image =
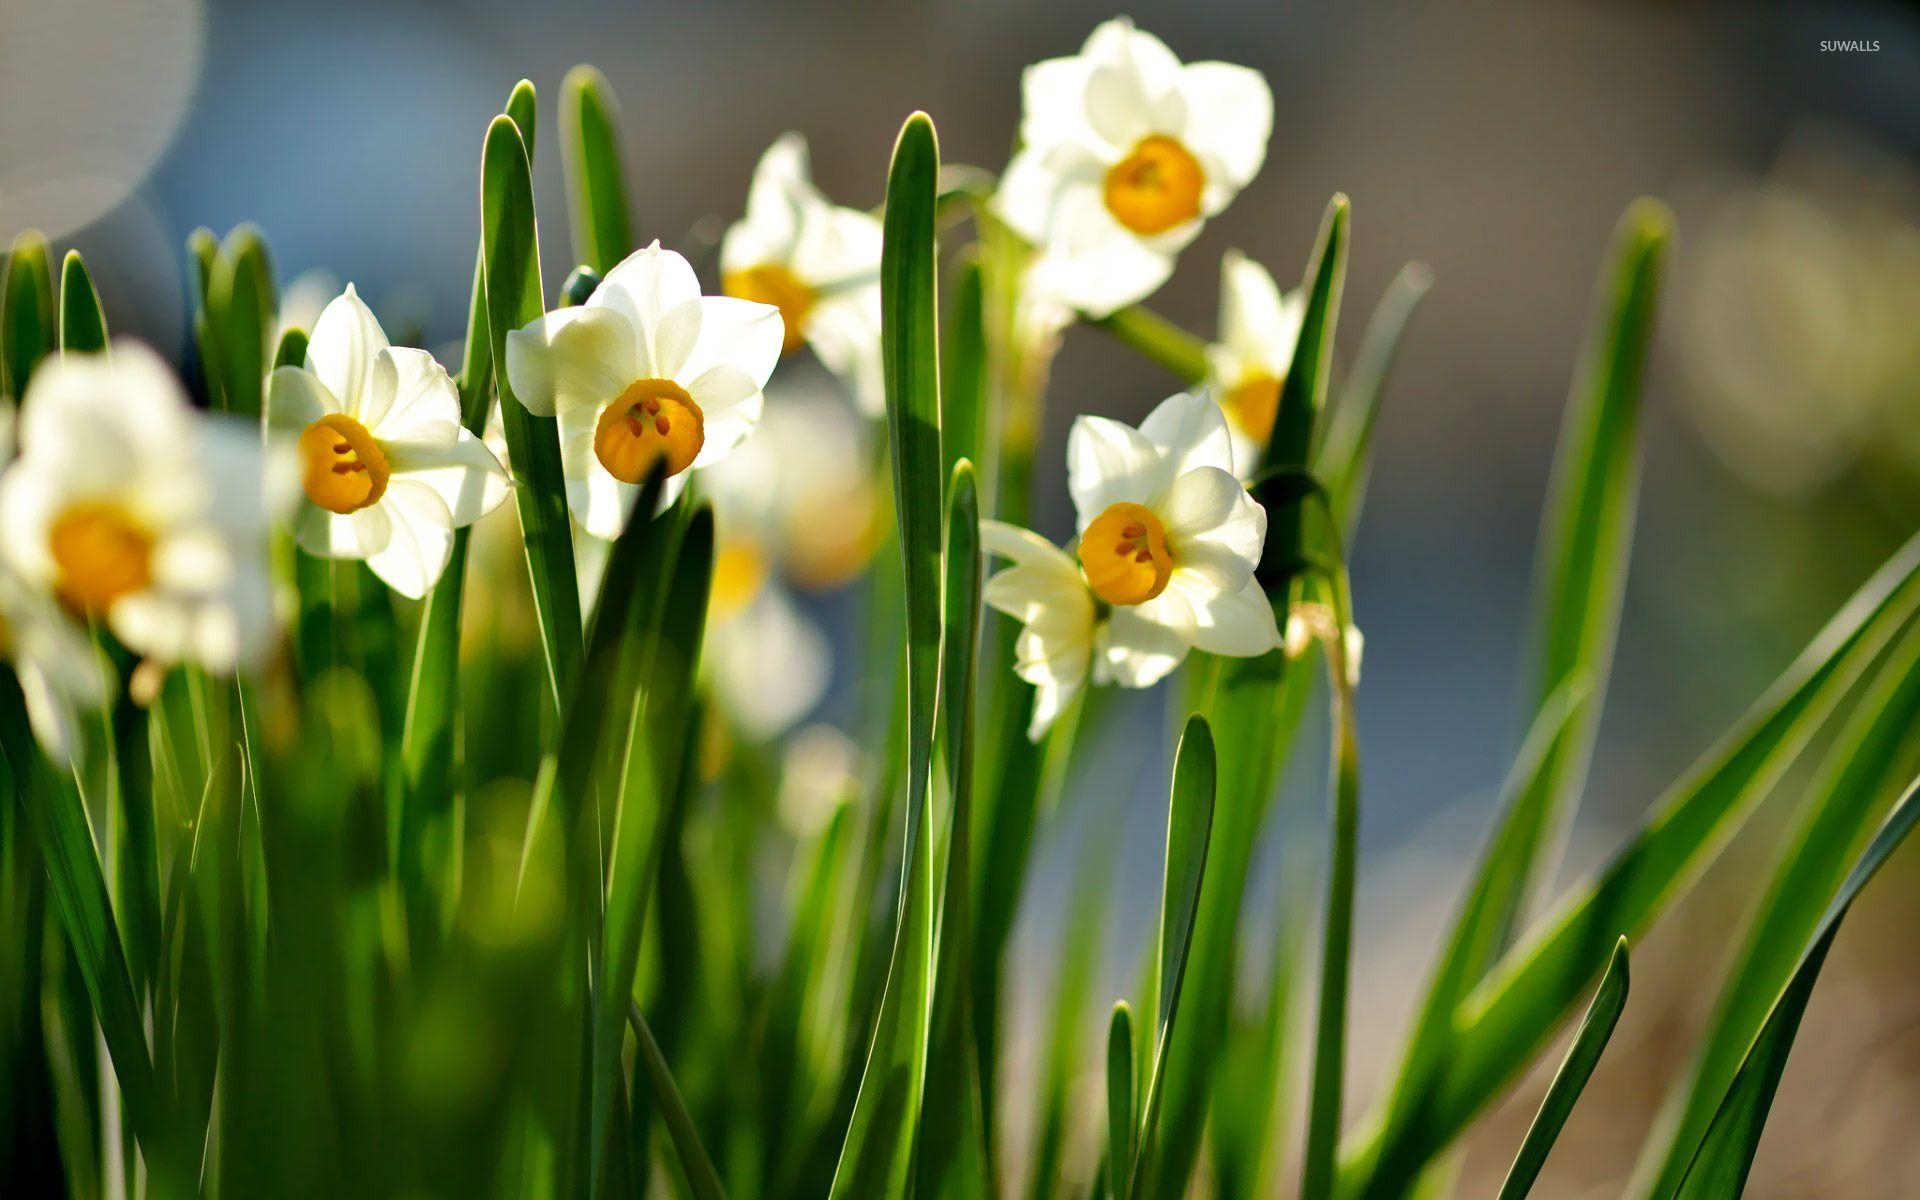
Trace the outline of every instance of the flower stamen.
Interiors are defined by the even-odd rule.
[[[664,462],[668,476],[678,474],[691,466],[704,444],[704,415],[685,388],[667,379],[645,379],[634,382],[603,412],[597,424],[594,439],[595,456],[608,472],[623,483],[640,484],[658,462]]]
[[[1143,505],[1123,502],[1111,505],[1091,522],[1081,537],[1079,550],[1083,571],[1091,588],[1100,599],[1114,605],[1137,605],[1155,598],[1165,590],[1174,566],[1166,539],[1164,526],[1156,515]]]
[[[384,450],[362,423],[347,415],[335,413],[321,417],[303,432],[296,447],[302,468],[303,489],[315,505],[342,516],[376,504],[384,495],[392,470]]]
[[[119,598],[147,589],[152,580],[153,535],[120,506],[111,502],[81,501],[66,508],[49,528],[49,550],[57,571],[55,590],[63,602],[76,611],[89,616],[103,616]]]
[[[1143,138],[1127,156],[1107,170],[1104,182],[1104,197],[1107,208],[1122,225],[1136,233],[1148,236],[1164,232],[1199,217],[1206,174],[1194,155],[1176,139],[1158,134]]]
[[[818,298],[816,291],[783,265],[767,263],[725,273],[722,282],[724,292],[733,297],[771,305],[778,309],[784,325],[782,353],[793,353],[805,343],[808,319]]]

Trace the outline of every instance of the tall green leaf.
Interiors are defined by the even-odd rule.
[[[883,236],[882,281],[883,353],[892,467],[905,585],[907,676],[907,801],[900,897],[892,956],[863,1076],[831,1190],[834,1200],[902,1197],[908,1192],[926,1064],[933,900],[929,788],[940,651],[941,470],[935,213],[938,146],[931,120],[916,112],[901,129],[890,168]]]
[[[1542,641],[1528,702],[1536,711],[1573,678],[1584,680],[1592,701],[1567,724],[1535,786],[1515,799],[1512,817],[1522,844],[1516,875],[1491,900],[1497,940],[1507,942],[1524,909],[1528,891],[1551,870],[1550,857],[1586,772],[1610,669],[1625,586],[1637,497],[1642,375],[1652,335],[1661,270],[1672,231],[1672,213],[1656,201],[1641,198],[1624,212],[1599,283],[1599,301],[1563,424],[1540,536],[1535,595]]]
[[[1107,1164],[1114,1191],[1123,1185],[1119,1177],[1133,1164],[1136,1114],[1134,1101],[1135,1069],[1131,1011],[1126,1000],[1115,1002],[1109,1022],[1106,1063]]]
[[[1213,681],[1202,701],[1219,747],[1219,808],[1212,856],[1196,926],[1189,1001],[1193,1015],[1177,1036],[1168,1071],[1166,1127],[1151,1194],[1159,1200],[1182,1197],[1196,1161],[1233,1002],[1239,924],[1253,858],[1277,788],[1280,770],[1311,682],[1290,672],[1284,655],[1277,651],[1252,659],[1219,660]],[[1349,204],[1337,194],[1329,203],[1302,282],[1307,297],[1301,332],[1280,400],[1273,439],[1264,453],[1267,469],[1296,472],[1306,465],[1316,418],[1325,403],[1339,298],[1344,280]],[[1256,491],[1269,516],[1260,577],[1278,611],[1284,614],[1299,563],[1302,509],[1297,495],[1281,503],[1271,488]]]
[[[1854,900],[1920,821],[1920,781],[1915,781],[1881,827],[1827,909],[1814,935],[1723,1096],[1699,1149],[1673,1195],[1674,1200],[1736,1200],[1741,1195],[1797,1031],[1824,961]]]
[[[261,414],[265,383],[276,348],[277,293],[270,258],[259,228],[244,224],[234,229],[222,243],[207,288],[207,317],[215,328],[214,351],[225,411],[255,419]]]
[[[1315,472],[1328,488],[1342,537],[1350,537],[1358,522],[1371,470],[1372,444],[1385,386],[1406,327],[1432,285],[1432,272],[1424,263],[1409,263],[1397,274],[1378,303],[1362,337],[1352,373],[1345,382],[1331,416],[1321,448],[1315,457]]]
[[[1807,791],[1798,824],[1784,844],[1687,1074],[1677,1083],[1644,1148],[1637,1195],[1670,1195],[1699,1145],[1717,1105],[1767,1016],[1769,1006],[1795,970],[1800,949],[1809,942],[1848,865],[1894,798],[1912,765],[1911,731],[1920,726],[1920,631],[1909,631],[1864,693]]]
[[[582,651],[581,612],[555,418],[535,416],[514,396],[503,370],[497,379],[504,429],[517,486],[515,492],[545,656],[549,701],[557,708],[577,675]],[[529,156],[515,119],[502,115],[492,121],[484,143],[482,189],[487,305],[492,357],[496,364],[504,363],[506,334],[542,318],[544,307]]]
[[[687,1108],[661,1049],[637,1004],[630,1002],[628,1012],[637,1043],[636,1060],[646,1076],[679,1158],[688,1187],[695,1200],[725,1200],[725,1194],[710,1156],[698,1134],[693,1117]]]
[[[1115,1195],[1144,1196],[1158,1140],[1159,1119],[1173,1035],[1186,980],[1214,824],[1217,771],[1213,737],[1204,716],[1190,715],[1177,748],[1170,800],[1156,962],[1156,1009],[1147,1079],[1142,1098],[1131,1165],[1112,1164]]]
[[[635,248],[619,149],[617,107],[609,83],[595,67],[582,64],[571,69],[563,79],[560,104],[563,156],[570,202],[574,258],[603,275]]]
[[[1343,1110],[1347,1021],[1352,955],[1353,910],[1357,867],[1359,808],[1359,760],[1351,688],[1343,682],[1335,686],[1331,812],[1329,819],[1330,849],[1321,951],[1321,977],[1316,1013],[1314,1055],[1310,1073],[1308,1122],[1302,1169],[1302,1196],[1310,1200],[1330,1196],[1333,1186],[1339,1128]],[[1334,655],[1333,672],[1346,671],[1342,655]]]
[[[108,343],[107,323],[96,286],[78,250],[69,250],[63,261],[60,294],[59,344],[62,353],[97,353],[105,350]]]
[[[1525,1200],[1601,1056],[1626,1003],[1629,986],[1627,942],[1621,938],[1570,1047],[1526,1135],[1496,1200]]]
[[[971,1009],[971,859],[973,772],[973,695],[981,606],[981,561],[978,494],[971,462],[961,459],[952,470],[947,513],[946,581],[941,673],[942,753],[947,763],[951,801],[946,826],[946,853],[936,945],[926,1084],[916,1164],[916,1195],[984,1199],[991,1192]]]
[[[1616,937],[1639,934],[1712,858],[1822,724],[1829,718],[1900,628],[1920,609],[1920,538],[1914,538],[1860,589],[1720,743],[1669,789],[1637,832],[1594,881],[1565,898],[1555,915],[1536,927],[1456,1009],[1453,1047],[1417,1120],[1395,1130],[1376,1117],[1355,1133],[1342,1157],[1342,1195],[1396,1196],[1430,1158],[1444,1148],[1545,1043],[1589,981],[1598,975]]]
[[[24,396],[30,377],[41,361],[55,349],[57,337],[53,287],[48,244],[42,235],[30,230],[17,235],[7,256],[4,284],[0,286],[0,393],[18,400]]]

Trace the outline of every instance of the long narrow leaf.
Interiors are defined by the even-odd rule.
[[[1814,985],[1840,927],[1857,896],[1920,821],[1920,782],[1913,784],[1883,824],[1829,906],[1813,938],[1751,1047],[1720,1103],[1699,1150],[1674,1194],[1675,1200],[1736,1200],[1742,1193],[1777,1089]]]
[[[725,1200],[725,1194],[710,1156],[699,1137],[694,1121],[681,1096],[664,1055],[637,1004],[630,1002],[628,1013],[638,1046],[637,1059],[646,1076],[675,1148],[689,1189],[695,1200]]]
[[[1316,474],[1327,486],[1342,537],[1350,538],[1359,520],[1371,469],[1373,437],[1388,377],[1407,325],[1432,285],[1432,272],[1424,263],[1409,263],[1397,274],[1378,303],[1362,337],[1354,368],[1342,389],[1316,460]]]
[[[1642,1169],[1649,1172],[1632,1192],[1652,1197],[1670,1194],[1700,1144],[1720,1097],[1729,1086],[1745,1052],[1764,1023],[1771,999],[1779,994],[1796,967],[1799,949],[1809,942],[1850,861],[1872,834],[1875,823],[1896,797],[1911,756],[1911,731],[1920,726],[1920,631],[1909,630],[1860,699],[1803,800],[1801,820],[1783,846],[1761,902],[1725,982],[1689,1072],[1678,1083],[1643,1152]]]
[[[582,652],[581,615],[555,418],[535,416],[517,400],[501,371],[497,379],[512,469],[519,487],[515,491],[545,656],[549,701],[556,709],[576,677]],[[500,115],[488,128],[483,155],[482,196],[489,333],[494,363],[505,362],[505,335],[542,317],[544,309],[529,156],[515,119]]]
[[[1110,1018],[1107,1043],[1106,1071],[1107,1127],[1108,1135],[1107,1158],[1109,1175],[1114,1178],[1116,1188],[1122,1185],[1117,1178],[1134,1160],[1135,1123],[1137,1119],[1134,1101],[1135,1069],[1131,1011],[1125,1000],[1116,1002]]]
[[[97,353],[105,350],[108,343],[107,323],[98,292],[79,251],[69,249],[63,261],[60,292],[59,345],[62,353]]]
[[[1165,866],[1156,955],[1157,995],[1149,1074],[1142,1097],[1133,1160],[1128,1168],[1114,1164],[1115,1195],[1143,1196],[1155,1152],[1166,1072],[1186,977],[1214,825],[1217,771],[1213,737],[1205,718],[1197,714],[1189,718],[1177,748],[1169,808]]]
[[[1617,946],[1588,1009],[1509,1170],[1496,1200],[1525,1200],[1608,1043],[1628,998],[1629,976],[1627,943],[1623,937]]]
[[[982,585],[978,496],[972,464],[963,458],[952,470],[947,513],[946,582],[941,674],[942,748],[947,764],[951,801],[946,828],[946,856],[934,961],[934,981],[925,1094],[916,1167],[916,1195],[985,1200],[990,1188],[967,970],[973,960],[970,928],[972,901],[973,687],[978,645]]]
[[[858,1094],[830,1192],[832,1200],[888,1200],[908,1194],[926,1063],[933,896],[929,807],[930,764],[938,686],[940,625],[941,487],[940,416],[936,306],[935,213],[938,146],[931,120],[919,112],[907,119],[896,143],[887,191],[882,266],[883,353],[895,495],[904,572],[907,631],[907,806],[897,923],[885,988]]]
[[[56,345],[57,332],[48,242],[37,232],[29,231],[17,235],[7,256],[4,283],[0,285],[0,394],[11,396],[16,402],[24,396],[31,374]]]
[[[617,128],[617,108],[609,83],[596,68],[582,64],[569,71],[562,82],[560,105],[563,157],[570,200],[575,260],[604,275],[635,248],[620,155]]]
[[[1920,609],[1920,538],[1914,538],[1860,589],[1730,732],[1666,793],[1644,824],[1593,882],[1570,895],[1554,915],[1517,946],[1456,1012],[1456,1042],[1419,1122],[1392,1132],[1375,1119],[1356,1132],[1343,1156],[1342,1195],[1396,1196],[1427,1161],[1448,1143],[1538,1051],[1587,985],[1601,970],[1617,936],[1636,937],[1703,868],[1842,701],[1900,628]]]

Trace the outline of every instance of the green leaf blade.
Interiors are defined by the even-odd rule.
[[[108,327],[101,301],[90,272],[78,250],[69,250],[63,262],[60,289],[59,345],[62,353],[98,353],[106,350],[108,343]]]
[[[583,64],[572,68],[563,79],[560,104],[563,157],[570,200],[575,259],[603,275],[635,249],[620,153],[617,129],[618,111],[610,85],[599,69]]]

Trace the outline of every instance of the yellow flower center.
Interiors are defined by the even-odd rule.
[[[1276,418],[1281,381],[1269,375],[1261,374],[1247,378],[1226,392],[1222,400],[1222,406],[1230,421],[1243,433],[1257,442],[1264,444],[1270,436]]]
[[[1173,558],[1167,544],[1164,525],[1154,513],[1143,505],[1124,502],[1111,505],[1087,527],[1080,540],[1079,553],[1085,576],[1092,590],[1104,601],[1117,606],[1142,604],[1164,592],[1173,568]]]
[[[716,554],[709,606],[709,617],[716,622],[723,622],[742,612],[763,589],[769,573],[767,559],[759,543],[750,538],[729,539]]]
[[[791,353],[804,344],[808,318],[817,299],[815,291],[786,267],[778,264],[763,264],[724,274],[722,285],[726,294],[738,298],[772,305],[778,309],[784,324],[783,353]]]
[[[83,500],[68,507],[53,522],[49,531],[49,549],[57,571],[55,591],[68,606],[88,616],[103,616],[118,599],[145,589],[152,583],[153,537],[142,524],[115,503]]]
[[[1104,197],[1108,209],[1121,224],[1141,235],[1159,234],[1198,217],[1206,175],[1196,158],[1178,140],[1162,135],[1150,135],[1137,144],[1130,154],[1110,168],[1105,176]]]
[[[335,514],[348,514],[375,504],[384,494],[392,471],[385,452],[361,422],[343,414],[328,414],[312,424],[302,433],[297,446],[305,493],[314,504]]]
[[[600,416],[594,436],[594,451],[600,463],[614,478],[629,484],[641,484],[657,462],[665,462],[667,475],[675,475],[690,467],[704,445],[704,418],[701,410],[684,388],[667,379],[642,379],[630,385]]]

